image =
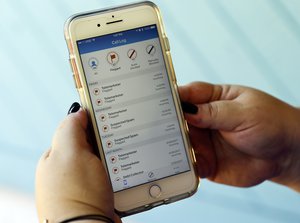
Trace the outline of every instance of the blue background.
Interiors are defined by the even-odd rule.
[[[21,210],[27,210],[25,205],[18,201],[18,196],[26,195],[33,201],[35,165],[43,151],[49,147],[53,133],[58,124],[65,116],[70,105],[78,99],[68,62],[68,54],[63,35],[63,23],[73,13],[125,3],[128,1],[80,0],[0,0],[0,98],[1,102],[0,121],[0,192],[6,188],[13,191],[16,195],[10,198],[0,197],[0,222],[18,222],[17,216],[24,216]],[[161,9],[170,43],[176,73],[179,84],[183,84],[197,80],[219,83],[231,83],[251,86],[265,91],[295,106],[299,106],[300,97],[299,90],[300,74],[300,0],[190,0],[180,1],[156,0]],[[248,223],[300,222],[300,195],[284,187],[268,182],[249,189],[241,189],[215,184],[203,179],[198,193],[192,198],[124,219],[125,222],[170,222],[175,223],[192,221],[197,222],[240,222]],[[23,218],[22,222],[34,222],[28,218]],[[8,217],[8,213],[19,213]],[[7,205],[11,198],[12,206]]]
[[[100,50],[108,49],[109,48],[118,47],[123,45],[130,44],[155,38],[159,37],[158,36],[157,30],[158,29],[154,28],[153,29],[149,26],[144,29],[146,27],[138,27],[144,31],[138,31],[138,29],[134,29],[126,31],[102,36],[83,40],[77,41],[78,51],[79,49],[80,54],[83,54]],[[122,41],[120,42],[116,42],[119,40],[125,40],[126,42]],[[119,36],[113,36],[117,34],[119,34]],[[155,27],[157,26],[153,26],[151,27]],[[114,41],[117,43],[113,43]]]

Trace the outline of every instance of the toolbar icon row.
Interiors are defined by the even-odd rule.
[[[119,61],[119,56],[117,52],[112,51],[107,54],[107,61],[110,65],[115,66]],[[99,62],[96,57],[93,57],[89,59],[88,63],[91,68],[92,69],[94,70],[98,68]],[[127,55],[129,59],[134,60],[136,59],[138,55],[136,50],[134,49],[130,49],[127,51]],[[146,47],[146,53],[151,56],[152,56],[156,53],[156,49],[154,45],[151,44]]]

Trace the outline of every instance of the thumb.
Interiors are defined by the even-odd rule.
[[[54,151],[66,153],[71,153],[78,152],[78,150],[89,149],[91,150],[91,147],[87,141],[87,132],[86,134],[88,122],[86,112],[81,108],[78,112],[69,114],[63,121],[59,126],[54,135],[52,143],[52,150]]]
[[[186,114],[185,116],[189,124],[190,124],[196,127],[202,128],[219,129],[217,130],[230,131],[236,129],[244,120],[242,109],[243,109],[243,105],[236,101],[232,101],[226,100],[228,101],[215,101],[208,103],[198,105],[198,113],[194,115],[190,114]]]

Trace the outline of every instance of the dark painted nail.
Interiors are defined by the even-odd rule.
[[[79,111],[80,107],[81,107],[79,103],[78,102],[74,102],[71,106],[68,112],[68,114],[73,113],[77,113],[75,112]]]
[[[197,114],[198,110],[198,107],[196,105],[186,102],[181,102],[182,108],[185,113],[193,114]]]

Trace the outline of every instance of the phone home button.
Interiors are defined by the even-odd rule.
[[[151,197],[156,198],[160,197],[161,195],[161,188],[157,185],[152,185],[149,190],[149,193]]]

